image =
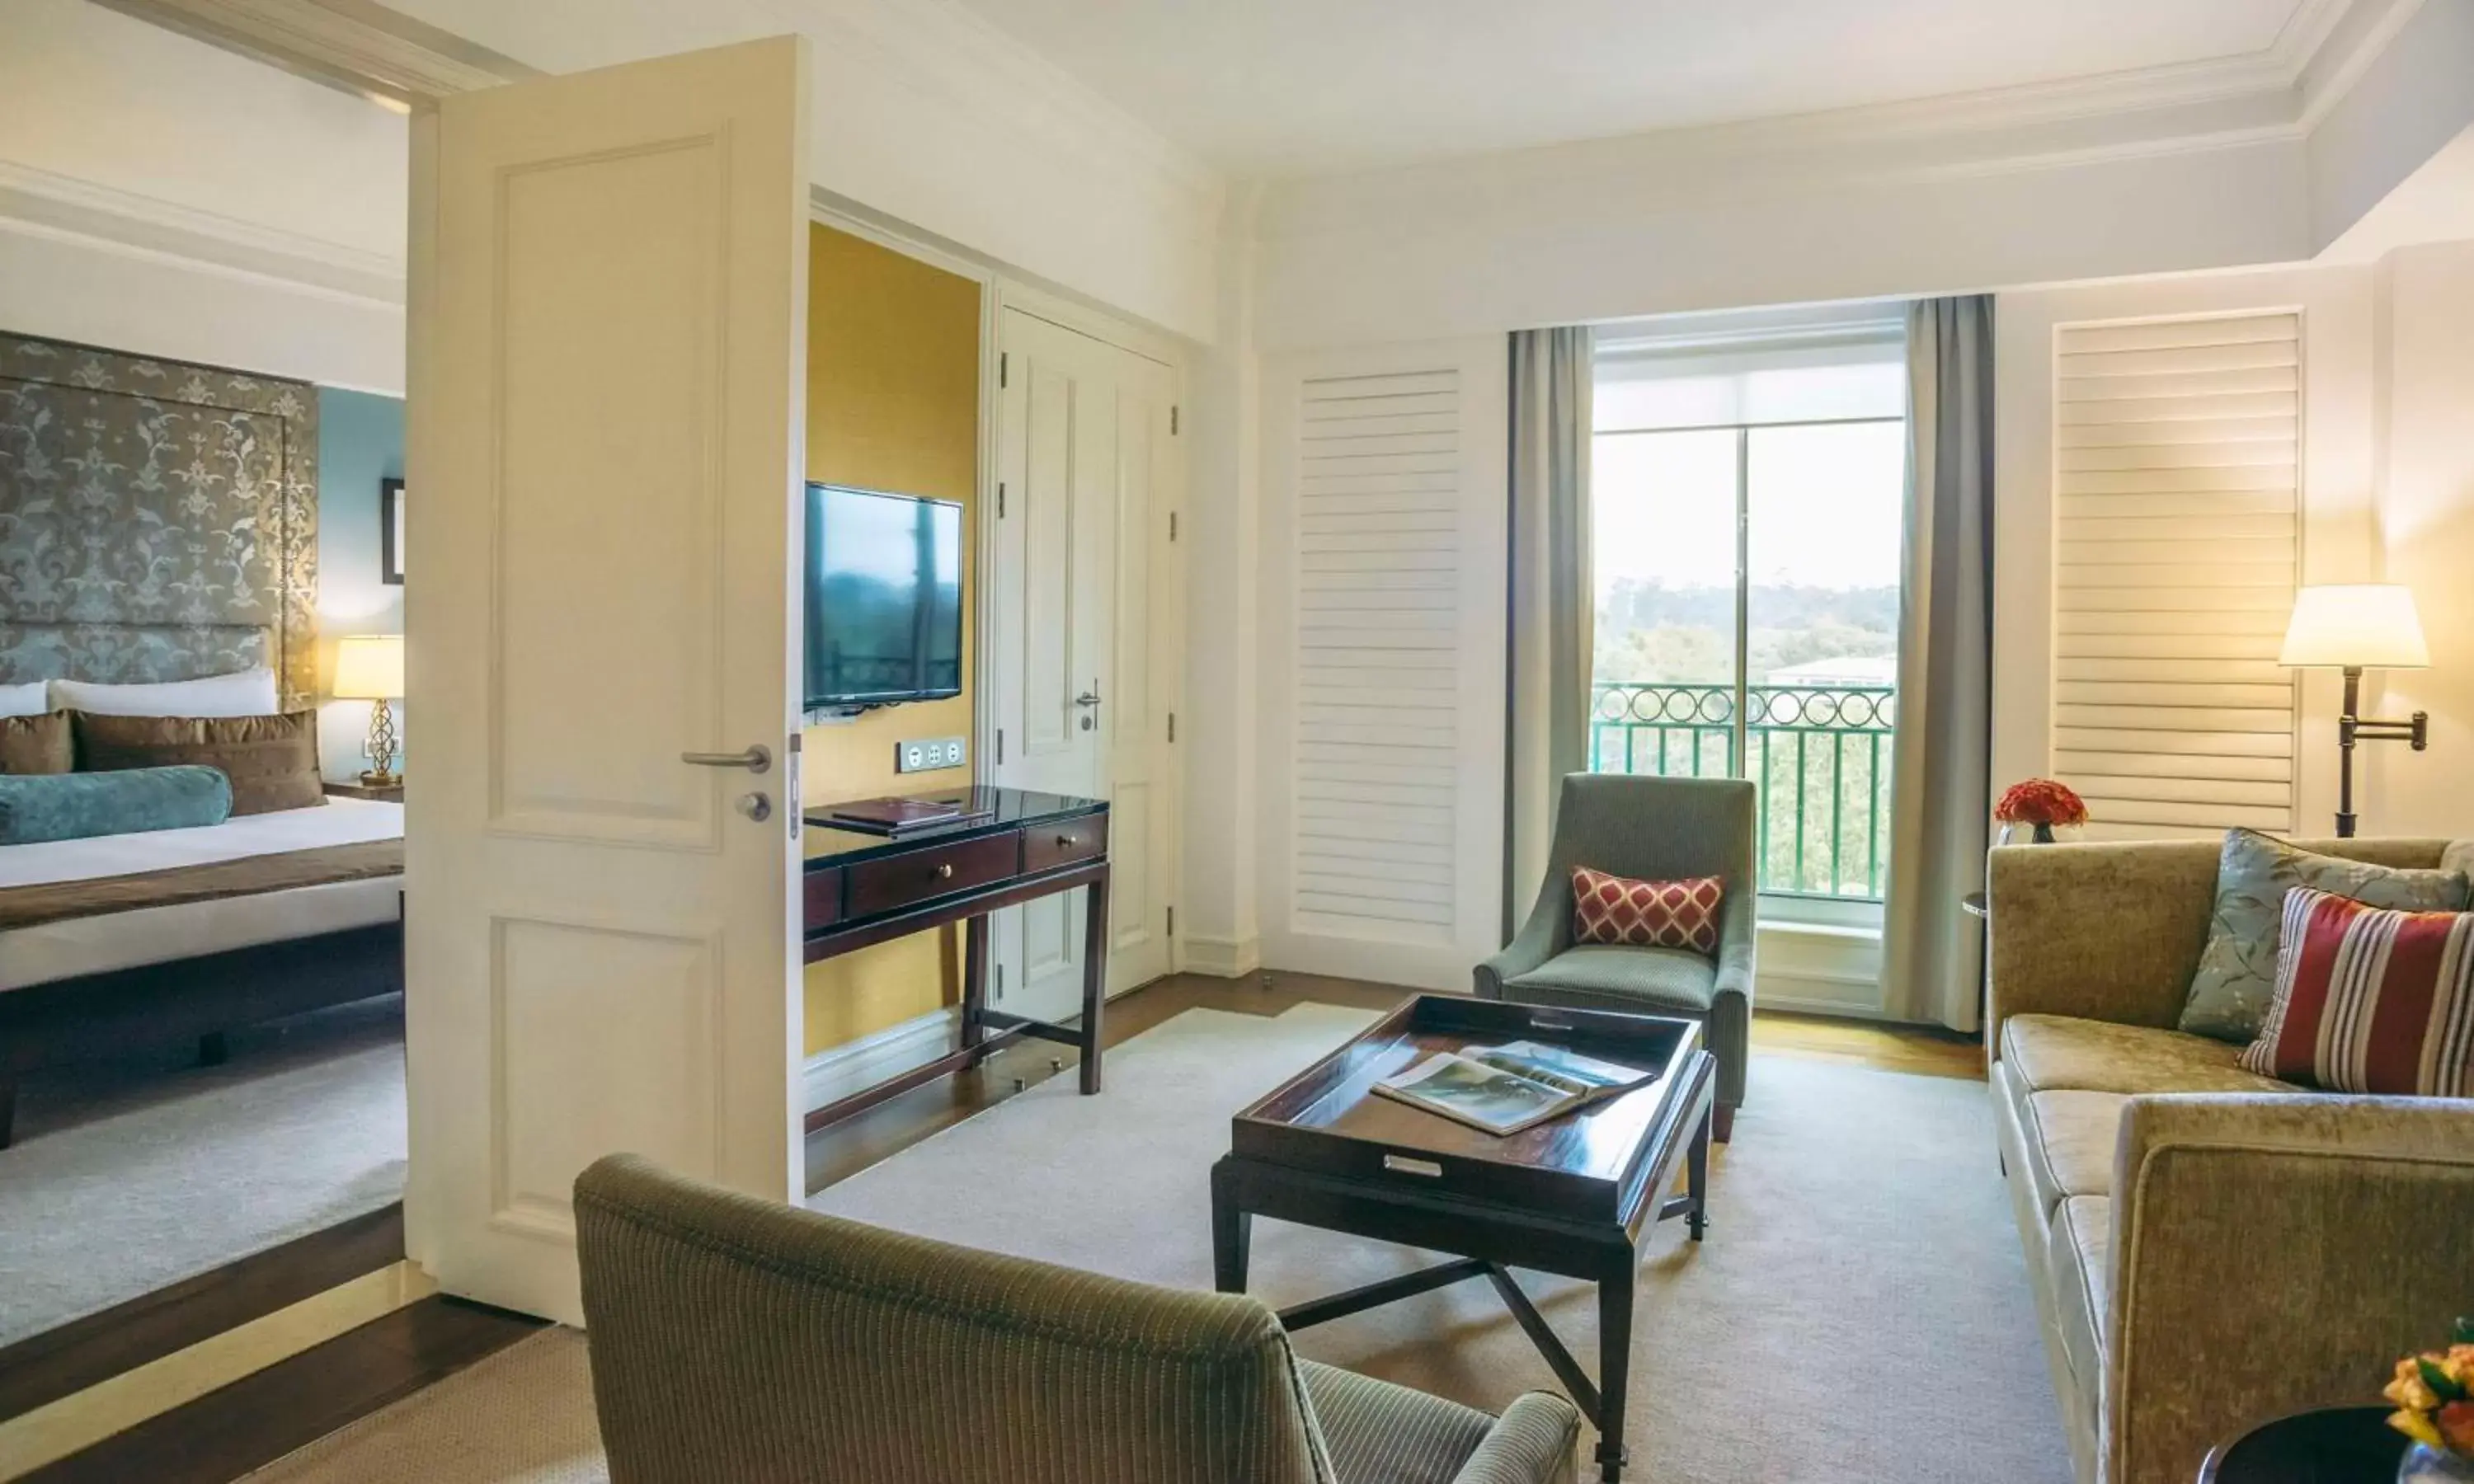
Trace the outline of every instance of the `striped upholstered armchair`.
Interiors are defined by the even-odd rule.
[[[1501,1417],[1296,1357],[1273,1311],[1250,1297],[1165,1289],[948,1245],[721,1191],[621,1155],[598,1161],[576,1180],[575,1207],[594,1388],[615,1484],[863,1480],[889,1484],[1570,1484],[1579,1415],[1567,1400],[1537,1392],[1517,1399]]]

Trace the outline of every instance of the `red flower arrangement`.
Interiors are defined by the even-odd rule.
[[[2070,787],[2053,779],[2032,778],[2013,785],[2003,793],[1995,810],[1996,821],[2006,824],[2025,824],[2043,826],[2085,825],[2090,817],[2084,802]]]

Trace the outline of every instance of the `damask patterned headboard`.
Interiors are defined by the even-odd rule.
[[[106,682],[175,681],[272,664],[287,705],[307,703],[316,690],[317,398],[309,385],[0,333],[0,683],[61,678]]]

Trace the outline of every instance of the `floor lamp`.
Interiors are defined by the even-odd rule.
[[[2410,589],[2399,585],[2332,585],[2302,587],[2298,592],[2278,661],[2285,667],[2339,667],[2343,671],[2343,699],[2339,723],[2341,775],[2336,835],[2348,839],[2356,834],[2353,790],[2354,753],[2358,740],[2404,740],[2418,752],[2428,746],[2428,715],[2418,709],[2407,720],[2363,719],[2359,714],[2361,676],[2365,668],[2423,668],[2430,664],[2427,648]]]

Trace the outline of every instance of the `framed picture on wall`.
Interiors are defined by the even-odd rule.
[[[403,480],[396,478],[382,478],[381,485],[380,534],[381,539],[381,578],[385,585],[403,586],[404,521]]]

